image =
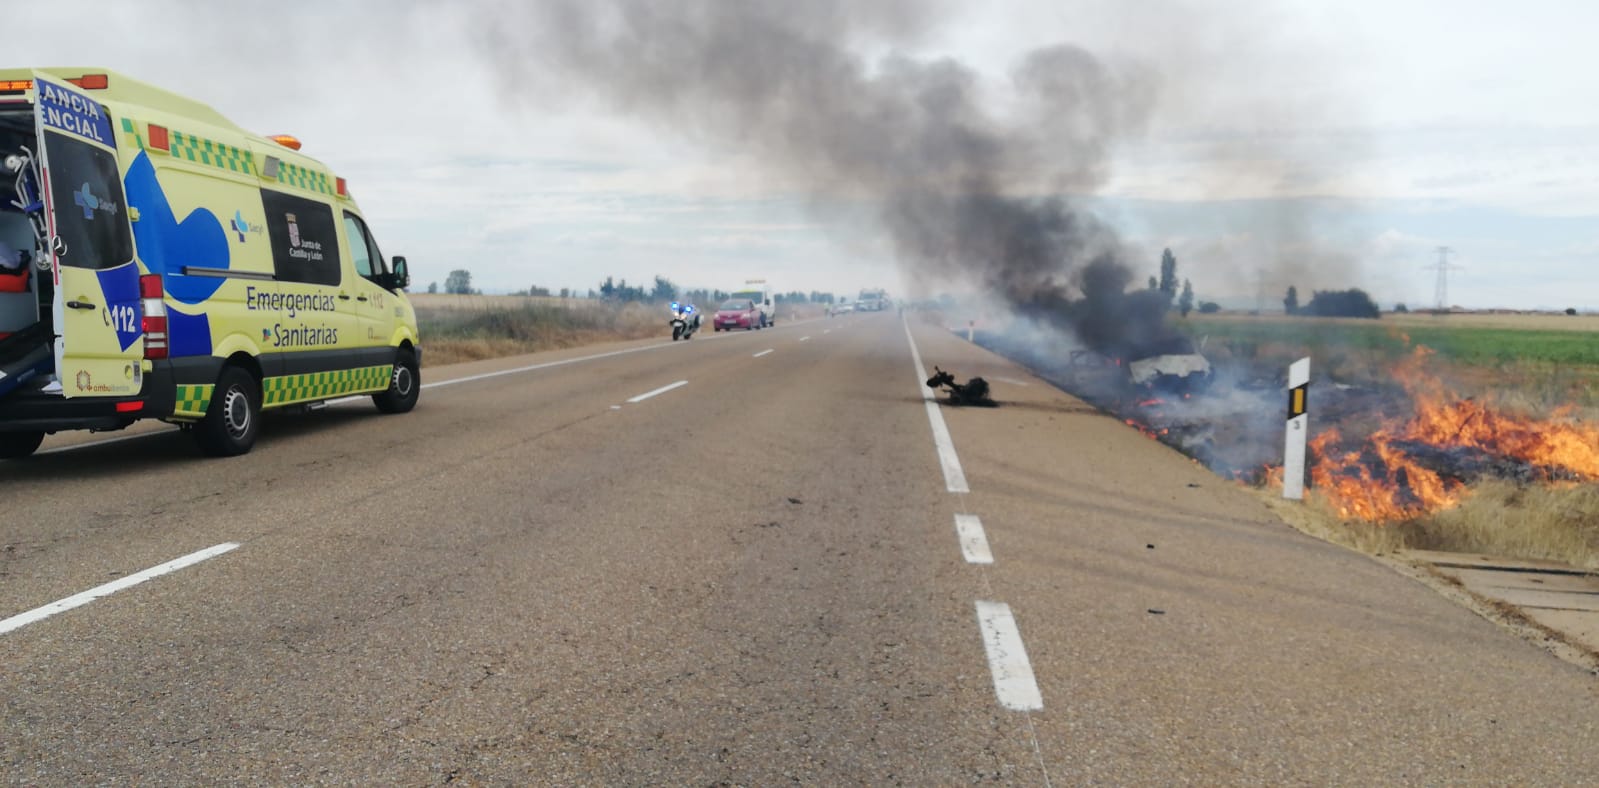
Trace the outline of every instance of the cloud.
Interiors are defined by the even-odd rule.
[[[1001,6],[941,2],[919,15],[895,3],[818,2],[795,19],[813,30],[849,30],[842,44],[878,76],[887,56],[967,63],[972,94],[997,123],[1028,118],[1018,97],[1016,54],[1066,40],[1094,53],[1114,77],[1153,63],[1161,87],[1142,124],[1114,111],[1100,118],[1118,132],[1095,166],[1025,185],[1031,194],[1099,189],[1107,222],[1126,233],[1136,267],[1172,244],[1200,286],[1248,289],[1257,269],[1430,297],[1429,248],[1453,245],[1469,270],[1459,275],[1458,297],[1480,305],[1558,301],[1591,286],[1599,199],[1599,102],[1582,102],[1597,7],[1529,0],[1509,14],[1489,0],[1451,3],[1449,36],[1414,37],[1435,22],[1437,4],[1426,0],[1332,6],[1314,0],[1190,2],[1151,0],[1134,17],[1116,0],[1021,0]],[[478,3],[282,0],[271,7],[283,26],[241,22],[238,4],[156,0],[120,3],[58,0],[19,4],[6,17],[15,30],[73,31],[73,35],[16,35],[7,48],[13,63],[100,63],[212,105],[247,129],[300,135],[309,152],[348,178],[385,250],[406,253],[421,280],[466,265],[484,286],[526,287],[528,278],[583,284],[614,271],[636,278],[654,270],[685,281],[733,276],[737,266],[766,268],[806,289],[899,286],[883,236],[869,227],[861,191],[755,166],[754,153],[737,144],[707,144],[692,117],[678,127],[618,116],[556,83],[524,103],[477,53]],[[1032,88],[1056,95],[1093,84],[1034,79]],[[1067,125],[1051,130],[1076,143],[1098,127]],[[576,252],[560,239],[590,238],[584,257]]]

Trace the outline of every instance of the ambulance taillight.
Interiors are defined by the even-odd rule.
[[[161,276],[153,274],[141,276],[139,282],[143,310],[142,327],[145,337],[144,358],[149,359],[164,359],[169,357],[168,320],[163,299],[163,285]]]

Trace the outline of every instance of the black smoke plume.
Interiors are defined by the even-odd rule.
[[[1094,349],[1124,357],[1171,339],[1164,300],[1124,291],[1133,278],[1118,236],[1073,199],[1104,184],[1109,155],[1119,141],[1141,132],[1156,97],[1155,78],[1137,65],[1112,66],[1079,47],[1064,43],[1023,54],[1014,70],[1005,112],[997,111],[976,71],[957,61],[896,55],[897,48],[937,25],[944,17],[942,4],[921,0],[858,3],[847,0],[540,0],[528,3],[506,1],[484,7],[483,47],[514,90],[567,92],[577,87],[668,132],[740,147],[785,182],[801,184],[815,206],[869,203],[912,279],[973,285],[1002,299],[1018,313],[1071,332]],[[861,50],[889,52],[870,61]]]

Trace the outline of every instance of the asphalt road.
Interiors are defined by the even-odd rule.
[[[1368,559],[1291,532],[1248,495],[1006,362],[941,331],[879,313],[673,342],[633,343],[427,370],[428,389],[413,414],[382,417],[365,401],[270,419],[253,454],[223,461],[199,458],[185,435],[161,431],[104,444],[105,436],[52,438],[47,455],[0,465],[0,620],[0,712],[0,779],[15,784],[814,784],[1567,784],[1599,781],[1599,681]],[[925,404],[910,338],[924,363],[990,379],[1001,408],[959,409]],[[218,553],[51,616],[28,612],[214,547]]]

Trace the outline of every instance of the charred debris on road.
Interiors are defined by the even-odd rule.
[[[946,391],[948,404],[959,406],[996,407],[998,403],[989,396],[990,387],[982,377],[974,377],[964,384],[957,383],[954,375],[935,366],[935,374],[926,381],[927,386],[935,390],[942,389]]]

